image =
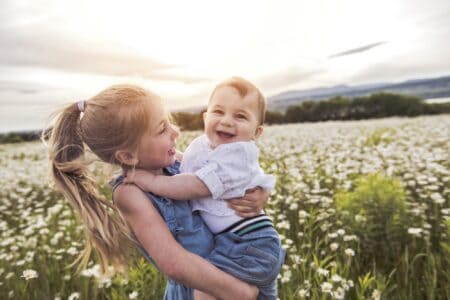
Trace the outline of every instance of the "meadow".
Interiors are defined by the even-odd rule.
[[[266,211],[272,218],[280,234],[288,255],[278,280],[279,299],[450,299],[450,115],[432,117],[398,118],[358,121],[293,124],[267,127],[258,143],[261,150],[261,166],[267,172],[277,176],[276,190],[272,192]],[[0,299],[161,299],[165,284],[165,277],[138,255],[132,262],[127,276],[101,274],[94,257],[87,268],[77,275],[74,267],[70,267],[84,245],[83,231],[72,211],[60,195],[52,190],[47,174],[46,147],[40,142],[0,145]],[[107,183],[112,171],[97,163],[92,170],[100,180],[99,189],[110,199],[110,190]],[[190,141],[201,132],[183,132],[179,139],[179,147],[182,151]]]

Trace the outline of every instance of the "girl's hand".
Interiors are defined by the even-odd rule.
[[[138,169],[134,169],[136,170],[130,170],[124,175],[126,176],[123,181],[126,184],[134,184],[140,188],[140,189],[148,192],[152,192],[152,183],[155,179],[156,175],[146,171]]]
[[[245,218],[251,217],[259,215],[261,211],[267,202],[269,197],[269,192],[259,187],[257,187],[246,191],[246,193],[243,197],[234,199],[228,201],[228,206],[236,211],[239,216]]]

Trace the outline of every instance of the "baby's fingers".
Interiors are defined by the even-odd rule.
[[[256,205],[254,201],[245,199],[246,198],[236,198],[238,199],[229,200],[228,203],[229,207],[231,207],[231,205],[236,206],[240,206],[247,207],[256,208],[257,205]]]
[[[234,211],[235,209],[236,214],[242,217],[250,217],[259,215],[260,213],[258,209],[254,207],[245,206],[241,205],[239,205],[231,204],[230,202],[229,207],[232,208]]]

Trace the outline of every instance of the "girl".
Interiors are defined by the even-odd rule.
[[[158,268],[170,278],[166,290],[165,299],[192,299],[192,290],[186,286],[200,290],[221,299],[254,299],[258,292],[257,288],[249,285],[221,271],[203,259],[213,249],[213,239],[197,212],[193,214],[187,202],[175,201],[142,191],[134,185],[121,184],[124,177],[115,179],[113,197],[116,203],[112,204],[98,194],[94,180],[89,175],[84,153],[84,143],[104,162],[121,166],[124,172],[134,168],[144,169],[155,174],[171,176],[179,173],[175,143],[178,132],[171,124],[159,97],[144,89],[128,85],[119,85],[108,88],[86,102],[80,102],[69,106],[61,112],[53,128],[50,143],[50,158],[53,178],[57,187],[64,195],[78,214],[84,225],[87,238],[87,243],[79,268],[85,266],[94,247],[103,269],[109,264],[123,270],[132,247],[137,243],[146,257],[152,260]],[[257,190],[233,207],[243,216],[256,215],[261,209],[262,203],[268,199],[268,193],[261,190]]]

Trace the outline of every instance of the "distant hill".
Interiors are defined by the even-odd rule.
[[[268,98],[268,110],[275,111],[285,111],[289,105],[298,105],[307,100],[325,100],[337,96],[341,96],[349,98],[368,95],[379,92],[385,92],[415,96],[425,99],[433,98],[450,97],[450,76],[436,78],[426,79],[416,79],[410,80],[400,83],[379,83],[353,86],[345,85],[340,85],[332,87],[327,87],[304,90],[298,90],[288,91],[272,96]]]

